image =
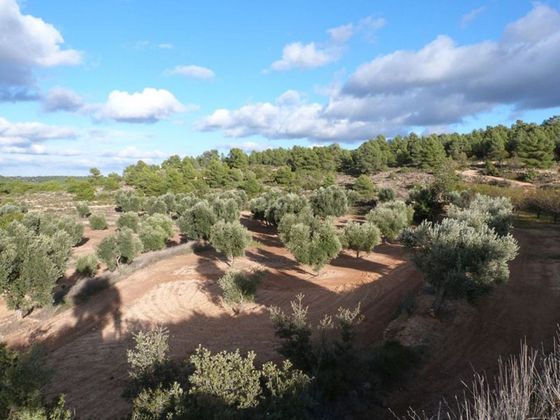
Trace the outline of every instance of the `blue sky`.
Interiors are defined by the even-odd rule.
[[[157,163],[170,154],[196,155],[214,147],[226,152],[231,146],[249,150],[283,146],[340,143],[345,147],[354,148],[359,142],[382,133],[388,136],[415,131],[419,133],[469,130],[497,123],[510,124],[518,118],[538,122],[560,111],[560,0],[537,3],[523,0],[449,1],[292,1],[272,2],[240,1],[56,0],[0,0],[0,175],[86,174],[89,167],[97,166],[105,172],[117,171],[139,159]]]

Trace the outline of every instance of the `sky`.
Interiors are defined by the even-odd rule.
[[[390,137],[411,132],[422,134],[456,131],[462,132],[497,124],[511,124],[518,119],[538,123],[560,112],[560,0],[534,2],[522,0],[423,0],[344,0],[225,1],[135,0],[0,0],[0,175],[86,175],[90,167],[99,167],[103,173],[117,172],[140,159],[155,164],[173,154],[195,156],[213,148],[225,153],[235,146],[247,151],[298,145],[326,145],[336,142],[349,149],[380,134]]]

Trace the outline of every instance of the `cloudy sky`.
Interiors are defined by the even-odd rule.
[[[196,155],[213,147],[223,151],[238,146],[248,151],[281,146],[339,143],[350,148],[375,135],[464,131],[499,123],[510,124],[518,118],[538,122],[560,112],[560,0],[533,2],[522,0],[439,1],[297,0],[278,1],[79,0],[0,0],[0,175],[86,174],[89,167],[97,166],[105,172],[119,170],[139,159],[156,163],[171,154]]]

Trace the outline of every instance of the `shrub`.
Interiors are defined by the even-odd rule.
[[[308,206],[308,202],[305,198],[293,193],[289,193],[278,197],[272,201],[265,211],[265,220],[271,224],[277,225],[284,216],[285,215],[290,213],[297,214],[299,213]]]
[[[119,217],[116,224],[119,229],[121,229],[125,227],[129,228],[135,232],[138,232],[140,221],[138,214],[134,212],[126,212]]]
[[[496,166],[490,161],[486,161],[485,163],[484,172],[485,175],[497,177],[500,176],[500,172]]]
[[[70,237],[72,245],[76,245],[82,240],[83,236],[84,226],[73,218],[69,216],[58,217],[52,214],[32,212],[33,213],[27,213],[22,220],[23,224],[34,231],[37,234],[44,234],[50,236],[54,235],[57,231],[65,231]]]
[[[337,186],[332,186],[324,188],[324,187],[312,192],[309,199],[312,208],[315,215],[323,218],[329,216],[341,216],[347,213],[348,205],[346,195],[344,190]]]
[[[466,221],[470,225],[476,228],[480,228],[484,223],[494,230],[500,235],[508,235],[512,225],[513,207],[511,202],[508,198],[502,197],[493,197],[477,194],[466,208],[461,208],[451,204],[448,209],[448,216],[454,219]]]
[[[196,204],[189,209],[176,221],[181,233],[191,240],[208,240],[210,236],[211,227],[216,223],[216,216],[207,202],[201,201]]]
[[[161,214],[156,214],[147,217],[146,216],[142,222],[143,225],[151,226],[151,227],[159,229],[165,234],[165,238],[167,239],[173,236],[174,232],[174,228],[173,221],[168,216]]]
[[[376,189],[375,185],[368,175],[362,174],[355,181],[353,186],[353,190],[357,192],[361,200],[367,202],[374,199],[376,193]]]
[[[168,208],[165,200],[161,197],[148,197],[144,203],[144,209],[146,213],[150,215],[157,214],[168,214]]]
[[[214,200],[212,205],[213,209],[215,215],[218,220],[222,220],[226,222],[233,222],[239,220],[239,209],[238,204],[236,200],[232,198],[224,199],[219,198]]]
[[[141,331],[133,335],[135,346],[132,350],[127,350],[127,361],[129,365],[129,375],[132,379],[152,383],[153,376],[160,366],[164,364],[168,361],[168,356],[169,344],[168,346],[169,331],[163,327],[159,326],[149,331]]]
[[[253,302],[255,297],[257,287],[261,280],[262,276],[262,272],[257,272],[248,274],[236,271],[229,271],[219,279],[218,284],[222,291],[224,302],[228,305],[238,310],[247,302]]]
[[[96,250],[96,254],[99,259],[100,260],[105,263],[110,271],[115,270],[118,265],[119,261],[119,255],[117,243],[115,234],[114,235],[103,238]]]
[[[378,227],[370,223],[361,224],[356,222],[349,222],[345,226],[341,236],[342,242],[342,247],[355,251],[357,259],[361,251],[368,253],[372,251],[375,246],[381,243],[381,233]]]
[[[210,241],[211,245],[217,250],[222,253],[230,260],[236,257],[243,256],[246,248],[250,245],[252,238],[249,232],[238,222],[229,223],[220,221],[211,228]]]
[[[93,276],[97,273],[98,267],[98,261],[96,255],[92,254],[81,256],[77,259],[76,266],[76,272],[89,276]]]
[[[281,236],[286,246],[298,262],[312,267],[317,271],[338,255],[341,249],[341,244],[332,220],[323,221],[315,219],[310,222],[302,222],[295,220],[293,224],[286,223],[282,228],[283,232]]]
[[[368,222],[378,226],[383,236],[390,240],[395,240],[404,229],[412,223],[412,209],[403,202],[401,201],[389,201],[378,205],[374,210],[367,214],[366,218]]]
[[[430,222],[424,222],[415,229],[410,228],[403,232],[402,239],[405,245],[414,252],[413,260],[423,274],[426,281],[433,286],[437,294],[435,305],[437,310],[446,296],[457,297],[464,296],[493,284],[505,282],[509,276],[508,262],[514,259],[518,250],[517,243],[511,235],[500,236],[484,224],[478,228],[470,226],[467,222],[453,219],[444,219],[441,224],[434,224]]]
[[[115,199],[117,208],[121,211],[126,212],[130,211],[137,212],[142,208],[143,202],[142,198],[131,191],[119,191],[116,195]]]
[[[104,230],[108,228],[108,225],[106,219],[104,215],[94,215],[96,214],[89,216],[89,221],[90,227],[94,230]]]
[[[143,224],[139,231],[139,237],[142,243],[144,252],[160,250],[166,247],[167,234],[161,229],[147,224]]]
[[[379,201],[384,202],[392,201],[395,200],[395,193],[393,189],[389,188],[381,188],[378,194],[378,197]]]
[[[78,212],[79,217],[83,218],[87,218],[91,215],[91,211],[87,202],[79,202],[76,206],[77,214]]]
[[[52,303],[52,290],[58,279],[64,275],[70,254],[72,244],[71,239],[65,231],[60,230],[54,231],[50,234],[40,233],[18,222],[12,222],[5,231],[0,231],[0,286],[9,307],[27,311],[37,305],[42,306]]]
[[[119,260],[123,262],[128,264],[132,262],[137,255],[142,252],[142,242],[135,236],[133,230],[126,228],[122,228],[116,235],[116,239],[118,250],[119,256]]]

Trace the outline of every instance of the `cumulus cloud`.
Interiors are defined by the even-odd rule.
[[[537,4],[527,15],[507,26],[499,40],[458,46],[449,36],[441,35],[417,51],[398,51],[378,57],[360,66],[340,88],[333,89],[326,104],[308,103],[291,93],[286,93],[275,101],[249,104],[235,110],[219,109],[198,124],[201,130],[222,130],[227,136],[240,137],[259,135],[272,139],[285,138],[305,138],[316,141],[358,141],[380,134],[393,135],[409,131],[418,126],[430,131],[434,128],[460,123],[467,117],[490,111],[498,106],[508,106],[517,111],[555,107],[560,105],[560,13],[547,5]]]
[[[324,66],[331,63],[339,60],[344,50],[344,46],[356,33],[361,32],[365,33],[367,37],[371,39],[373,32],[379,29],[385,25],[385,20],[381,18],[368,17],[361,20],[356,24],[350,23],[331,28],[327,30],[329,38],[325,43],[320,44],[313,42],[308,43],[296,42],[289,43],[283,47],[282,58],[272,63],[270,69],[276,71],[283,71],[295,69],[310,69]]]
[[[5,145],[24,145],[48,140],[67,139],[73,139],[77,137],[77,132],[71,128],[60,126],[49,125],[36,122],[23,122],[13,123],[4,118],[0,117],[0,144]]]
[[[76,111],[82,108],[84,104],[82,98],[72,90],[61,87],[55,87],[48,91],[46,95],[42,98],[42,107],[45,112],[67,111],[72,112]]]
[[[63,49],[64,39],[55,27],[39,18],[29,15],[23,15],[16,0],[1,0],[0,5],[0,28],[2,28],[2,36],[0,36],[0,100],[17,100],[36,99],[37,95],[33,93],[34,83],[33,72],[34,68],[41,68],[65,65],[75,65],[81,62],[81,55],[78,51],[71,49]]]
[[[215,76],[214,71],[208,68],[196,65],[180,65],[182,66],[177,66],[167,71],[168,74],[175,75],[179,75],[191,78],[206,80],[212,80]]]
[[[107,102],[101,105],[90,105],[85,108],[85,112],[90,112],[97,119],[108,119],[121,122],[140,123],[154,123],[162,119],[166,119],[177,113],[184,112],[189,109],[179,102],[173,94],[165,89],[146,88],[141,92],[130,93],[123,91],[114,90],[109,94]]]

